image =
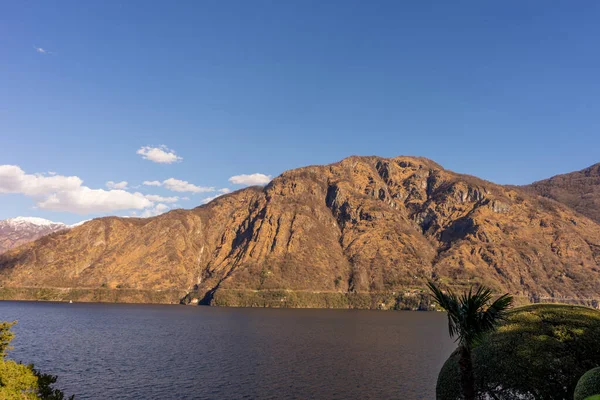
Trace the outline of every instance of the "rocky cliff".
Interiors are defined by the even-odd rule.
[[[267,186],[247,188],[219,198],[206,205],[190,210],[176,210],[153,218],[143,219],[109,217],[93,220],[68,231],[56,233],[0,255],[0,280],[5,290],[19,288],[65,290],[69,289],[172,291],[207,303],[232,305],[344,306],[355,304],[366,307],[393,306],[422,289],[429,278],[457,288],[481,282],[500,292],[508,291],[523,298],[592,299],[600,294],[600,225],[555,201],[541,197],[522,189],[502,186],[470,176],[456,174],[425,158],[350,157],[334,164],[301,168],[283,173]]]

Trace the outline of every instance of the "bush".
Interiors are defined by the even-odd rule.
[[[32,368],[26,365],[20,364],[10,360],[0,360],[0,398],[7,400],[33,399],[37,400],[38,398],[37,394],[38,386],[37,378],[33,372]]]
[[[55,376],[44,374],[34,369],[33,365],[26,365],[10,360],[5,360],[6,352],[12,348],[8,345],[15,335],[9,329],[17,322],[0,322],[0,399],[5,400],[65,400],[64,394],[58,389],[51,387],[58,380]],[[71,396],[68,400],[73,400],[75,396]]]
[[[462,398],[460,383],[461,376],[458,361],[458,351],[455,351],[443,365],[438,377],[436,388],[436,398],[439,400],[455,400]]]
[[[489,398],[501,400],[524,399],[572,399],[579,379],[586,371],[597,366],[600,358],[600,312],[589,308],[552,304],[539,304],[514,309],[509,315],[508,319],[497,331],[487,336],[473,351],[473,360],[478,398],[483,399]],[[453,354],[445,363],[438,377],[436,392],[438,400],[459,400],[460,386],[457,355]]]
[[[575,389],[574,400],[586,400],[590,397],[596,395],[600,395],[600,367],[597,367],[586,372],[579,380]]]

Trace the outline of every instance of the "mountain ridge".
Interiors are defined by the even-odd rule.
[[[184,299],[222,305],[321,306],[348,306],[339,297],[366,295],[369,299],[361,306],[391,308],[408,292],[418,292],[429,278],[457,288],[479,283],[526,298],[593,298],[600,290],[600,226],[560,203],[539,197],[525,189],[498,185],[469,175],[457,174],[428,159],[403,156],[391,158],[352,156],[333,164],[300,168],[284,172],[265,187],[249,187],[220,197],[207,204],[188,210],[177,210],[147,219],[109,217],[90,221],[68,231],[50,235],[0,256],[0,280],[5,288],[96,288],[165,291],[179,291]],[[296,301],[299,293],[319,293],[316,299]]]
[[[600,223],[600,162],[591,166],[578,171],[556,175],[550,178],[538,181],[525,186],[526,189],[541,196],[553,199],[567,205],[582,214],[599,223]]]

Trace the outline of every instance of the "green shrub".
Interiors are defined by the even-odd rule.
[[[27,365],[10,360],[5,360],[6,351],[11,350],[10,341],[14,338],[14,334],[9,330],[17,322],[4,322],[0,321],[0,399],[5,400],[65,400],[64,392],[51,386],[58,380],[55,376],[44,374],[34,369],[33,365]],[[68,400],[73,400],[75,396],[71,396]]]
[[[17,363],[11,360],[0,360],[0,398],[7,400],[33,399],[37,400],[38,384],[38,380],[31,367],[26,365]]]
[[[574,400],[586,400],[590,397],[596,395],[600,395],[600,367],[597,367],[586,372],[579,380],[575,389]]]
[[[508,320],[495,332],[487,336],[473,351],[473,360],[477,391],[480,399],[490,398],[499,400],[526,399],[572,399],[579,379],[586,371],[597,366],[600,358],[600,312],[590,308],[552,304],[539,304],[514,309],[509,315]],[[459,388],[457,357],[454,353],[446,362],[439,374],[436,391],[438,400],[456,400]]]

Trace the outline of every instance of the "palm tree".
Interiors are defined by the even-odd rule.
[[[435,302],[447,312],[450,337],[455,337],[458,343],[459,359],[459,366],[461,374],[461,388],[465,400],[475,400],[476,393],[472,359],[472,350],[474,345],[487,333],[496,329],[500,322],[506,318],[507,313],[514,299],[508,294],[503,295],[490,304],[493,295],[491,289],[481,285],[473,294],[473,288],[459,296],[450,291],[443,293],[433,282],[429,282],[428,286],[432,293]]]

